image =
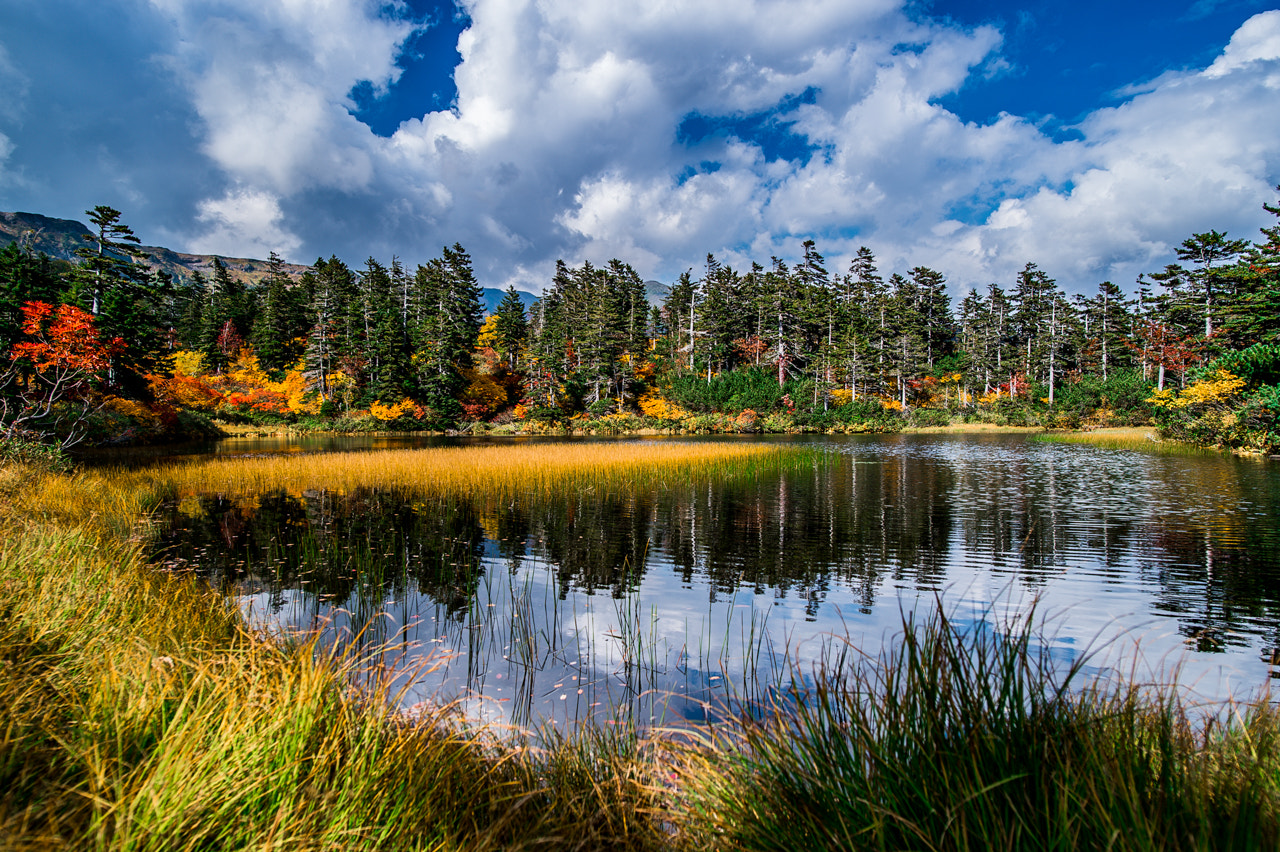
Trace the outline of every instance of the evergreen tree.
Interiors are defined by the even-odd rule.
[[[696,323],[703,299],[702,282],[693,280],[691,270],[687,270],[679,276],[678,280],[669,290],[663,304],[664,318],[670,341],[669,349],[676,364],[691,371],[697,371]]]
[[[892,372],[896,393],[903,408],[908,406],[909,377],[920,373],[926,359],[925,321],[921,309],[925,300],[915,277],[908,279],[896,273],[891,276],[889,283],[890,289],[888,331],[891,344],[885,351],[885,360]]]
[[[1081,345],[1082,367],[1090,370],[1095,364],[1103,380],[1107,381],[1113,367],[1131,364],[1130,328],[1132,324],[1129,312],[1131,302],[1120,288],[1109,281],[1099,283],[1097,295],[1092,299],[1082,299],[1080,312],[1083,329]]]
[[[522,299],[513,286],[509,286],[495,312],[497,318],[496,335],[499,346],[498,356],[506,361],[508,368],[514,371],[519,367],[521,354],[527,339],[529,326]]]
[[[386,267],[371,257],[366,260],[366,269],[359,275],[358,284],[361,293],[362,313],[365,329],[364,345],[365,400],[369,402],[378,400],[391,404],[413,393],[413,379],[410,367],[410,350],[408,336],[402,320],[402,306],[395,292],[395,283]]]
[[[0,249],[0,355],[6,355],[20,336],[21,306],[29,301],[40,301],[52,304],[58,301],[58,294],[61,287],[60,277],[54,264],[46,254],[35,256],[17,241]]]
[[[1021,370],[1028,381],[1046,378],[1050,364],[1050,336],[1056,332],[1056,317],[1054,313],[1058,294],[1056,282],[1030,261],[1019,274],[1017,282],[1010,296],[1011,307],[1010,326],[1017,344]],[[1051,333],[1051,323],[1055,327]]]
[[[121,222],[121,212],[106,205],[99,205],[86,212],[96,231],[84,237],[94,243],[94,247],[77,249],[75,253],[81,262],[75,282],[73,302],[79,302],[96,317],[102,312],[103,302],[107,293],[115,289],[133,290],[145,277],[146,271],[137,265],[149,257],[138,248],[140,241],[130,227]]]
[[[1176,251],[1179,260],[1195,262],[1200,268],[1191,275],[1192,293],[1202,305],[1205,339],[1211,338],[1214,333],[1219,300],[1226,290],[1228,296],[1234,296],[1236,288],[1234,278],[1224,274],[1223,264],[1228,264],[1248,249],[1249,243],[1245,239],[1229,240],[1225,232],[1212,231],[1204,233],[1198,233],[1185,240]]]
[[[172,281],[167,275],[157,277],[145,263],[148,257],[139,247],[139,240],[129,227],[121,222],[121,212],[105,205],[99,205],[86,212],[95,229],[94,233],[85,236],[94,246],[76,250],[80,261],[72,276],[68,300],[85,308],[97,319],[97,326],[104,336],[122,338],[126,346],[111,361],[109,380],[129,396],[146,396],[146,375],[160,368],[160,360],[168,347],[167,323],[174,299]]]
[[[253,312],[251,300],[242,281],[232,276],[220,258],[213,257],[213,274],[203,302],[204,312],[201,324],[201,348],[209,368],[219,372],[227,366],[245,343]]]
[[[921,266],[911,270],[910,274],[917,301],[916,309],[921,327],[919,333],[923,341],[927,370],[931,372],[937,361],[952,353],[956,333],[944,276],[935,270]],[[922,368],[915,372],[925,372]]]
[[[319,391],[326,400],[332,399],[336,390],[328,380],[347,360],[349,336],[348,332],[350,312],[347,307],[356,299],[356,288],[354,276],[349,268],[334,255],[327,260],[319,258],[299,283],[309,295],[308,322],[310,326],[305,352],[306,362],[306,376],[311,387]]]
[[[879,364],[882,347],[877,347],[874,342],[884,337],[875,333],[881,329],[882,309],[886,293],[883,278],[879,275],[874,256],[869,248],[862,246],[858,251],[843,282],[839,297],[842,334],[837,339],[839,359],[847,365],[848,386],[853,400],[858,397],[860,384],[864,393],[875,392],[878,381],[872,365]]]
[[[990,380],[992,369],[992,317],[989,303],[977,289],[968,291],[960,306],[959,327],[959,343],[961,350],[967,354],[969,368],[966,372],[965,392],[970,394],[972,385],[980,375],[984,383],[984,393],[989,392]]]
[[[470,366],[471,352],[479,332],[482,311],[481,290],[474,277],[469,256],[458,243],[451,248],[444,248],[442,257],[419,266],[415,274],[414,293],[419,304],[418,321],[410,336],[417,363],[417,384],[425,402],[447,416],[455,416],[458,410],[457,396],[463,385],[461,369]]]
[[[1239,297],[1223,311],[1223,329],[1234,348],[1246,348],[1258,342],[1274,343],[1280,339],[1280,222],[1271,227],[1260,229],[1263,237],[1246,252],[1239,263],[1235,277],[1241,284]],[[1280,218],[1280,205],[1263,204],[1264,210]]]
[[[263,294],[261,308],[255,316],[250,337],[263,368],[273,371],[281,371],[294,365],[303,353],[308,325],[302,287],[295,285],[284,270],[284,261],[272,250],[268,262],[268,273],[262,283]]]
[[[743,310],[746,301],[741,277],[730,267],[720,264],[712,254],[707,254],[704,278],[705,297],[702,308],[702,322],[707,358],[707,374],[710,378],[713,369],[722,372],[736,366],[738,358],[736,342],[749,337],[752,332],[752,313]]]

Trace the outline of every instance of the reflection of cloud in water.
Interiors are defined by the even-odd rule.
[[[228,582],[246,619],[273,635],[319,629],[339,642],[380,612],[361,641],[392,643],[382,662],[417,671],[403,701],[454,700],[469,719],[532,724],[543,715],[560,724],[618,715],[644,722],[700,718],[731,689],[765,696],[778,678],[807,673],[846,642],[874,658],[912,611],[920,621],[941,601],[957,625],[999,626],[1034,610],[1048,654],[1064,668],[1087,653],[1083,674],[1165,682],[1177,670],[1193,697],[1250,697],[1268,677],[1267,650],[1280,644],[1280,539],[1266,469],[1214,457],[1167,457],[1030,443],[1020,437],[892,437],[819,441],[838,450],[828,468],[708,490],[676,485],[662,492],[603,496],[563,495],[544,505],[442,506],[410,502],[385,492],[307,501],[283,495],[235,504],[202,498],[184,503],[180,527],[198,537],[181,557]]]

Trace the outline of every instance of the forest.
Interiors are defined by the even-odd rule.
[[[79,444],[114,444],[212,436],[237,428],[351,431],[591,432],[850,432],[977,422],[1065,429],[1154,424],[1164,438],[1249,452],[1276,452],[1280,437],[1280,223],[1252,241],[1214,230],[1189,236],[1176,249],[1177,262],[1138,277],[1132,292],[1105,280],[1092,295],[1067,295],[1047,271],[1028,261],[1015,280],[970,291],[953,306],[944,274],[925,265],[886,275],[865,246],[844,271],[829,268],[814,239],[803,240],[801,258],[791,265],[776,257],[737,271],[708,254],[705,263],[680,275],[660,304],[650,304],[642,277],[626,262],[558,264],[551,280],[528,311],[514,288],[486,318],[470,255],[457,243],[415,269],[371,258],[355,269],[336,257],[320,258],[298,277],[273,252],[265,279],[246,285],[215,259],[211,273],[180,282],[151,266],[119,210],[100,205],[87,212],[94,228],[74,262],[49,258],[15,242],[0,250],[0,423],[5,454],[59,452]]]

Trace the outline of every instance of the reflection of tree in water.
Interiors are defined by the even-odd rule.
[[[837,582],[855,589],[865,609],[873,605],[875,589],[887,570],[929,581],[942,576],[950,533],[951,513],[946,498],[948,472],[911,461],[909,473],[879,465],[857,465],[841,457],[807,471],[758,476],[746,481],[683,484],[643,494],[570,501],[545,508],[531,527],[548,559],[558,564],[562,589],[611,587],[617,593],[623,565],[633,566],[638,577],[648,567],[643,559],[646,543],[670,559],[686,586],[706,581],[713,600],[748,585],[758,594],[799,595],[813,613]]]
[[[1143,574],[1157,587],[1154,610],[1177,616],[1180,631],[1194,648],[1203,651],[1221,651],[1227,646],[1248,644],[1244,632],[1256,632],[1259,622],[1272,625],[1264,635],[1270,647],[1280,647],[1280,637],[1275,626],[1280,615],[1280,562],[1273,541],[1267,550],[1254,550],[1239,543],[1223,544],[1216,541],[1213,528],[1160,519],[1151,526],[1149,534],[1157,559],[1144,560]]]
[[[1280,480],[1273,467],[1264,462],[1224,458],[1211,460],[1172,460],[1160,471],[1159,488],[1188,509],[1180,514],[1151,513],[1141,535],[1138,559],[1144,578],[1156,588],[1154,610],[1175,616],[1189,646],[1202,651],[1219,651],[1249,644],[1249,634],[1262,634],[1263,659],[1270,664],[1280,644],[1280,549],[1274,519],[1280,516]]]
[[[1086,553],[1092,571],[1118,577],[1131,573],[1131,558],[1138,527],[1129,483],[1121,478],[1099,475],[1097,470],[1049,452],[1040,455],[1022,454],[1001,458],[998,464],[965,467],[957,480],[954,499],[968,507],[961,527],[965,551],[971,559],[982,560],[1000,570],[1012,570],[1020,582],[1032,590],[1041,590],[1051,577],[1066,571]]]
[[[574,587],[589,591],[608,589],[614,597],[620,597],[643,577],[651,534],[650,499],[643,493],[586,493],[567,494],[556,500],[539,500],[529,509],[532,520],[531,533],[536,551],[557,565],[557,579],[562,598]]]
[[[1177,618],[1184,633],[1205,650],[1242,640],[1227,631],[1253,631],[1280,622],[1280,560],[1273,520],[1280,515],[1280,479],[1265,465],[1238,470],[1228,465],[1142,462],[1108,468],[1099,460],[1059,451],[990,453],[979,464],[894,451],[863,458],[834,454],[812,468],[717,482],[688,482],[632,492],[585,491],[520,499],[488,497],[472,502],[366,488],[345,494],[313,490],[297,496],[276,492],[241,502],[206,496],[169,509],[169,530],[161,541],[167,561],[193,566],[217,583],[233,584],[237,592],[267,592],[280,607],[291,589],[304,591],[315,613],[335,602],[357,609],[354,618],[416,588],[461,617],[470,605],[485,554],[498,554],[514,574],[530,558],[554,564],[561,598],[576,589],[620,596],[633,589],[654,565],[670,563],[686,587],[705,583],[712,601],[740,590],[803,600],[811,616],[837,589],[869,613],[887,583],[935,589],[946,583],[955,539],[963,558],[980,567],[1007,570],[1035,591],[1056,574],[1084,569],[1104,582],[1144,582],[1154,587],[1156,609]],[[1266,655],[1280,650],[1280,628],[1268,628]],[[1184,507],[1184,515],[1167,514],[1160,506]]]
[[[158,545],[168,561],[188,565],[218,585],[237,592],[268,591],[274,607],[283,606],[285,589],[306,591],[316,614],[329,603],[351,602],[357,609],[354,620],[373,615],[386,597],[400,598],[408,592],[410,582],[459,616],[467,610],[479,576],[484,535],[470,502],[439,499],[416,503],[393,491],[359,488],[348,494],[307,490],[300,498],[283,492],[265,494],[252,501],[233,502],[219,497],[198,497],[196,512],[171,510]]]

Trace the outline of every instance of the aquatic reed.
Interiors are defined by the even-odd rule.
[[[1137,450],[1174,455],[1199,455],[1212,454],[1216,451],[1174,441],[1161,441],[1153,427],[1112,427],[1083,432],[1045,432],[1032,436],[1031,441],[1095,446],[1108,449]]]
[[[551,443],[339,453],[203,461],[118,473],[118,478],[130,486],[153,491],[172,490],[179,494],[204,493],[247,496],[281,489],[294,495],[311,489],[344,492],[370,485],[426,494],[523,496],[593,489],[622,490],[696,478],[749,473],[764,466],[808,463],[813,452],[754,444],[695,442],[601,442]]]

